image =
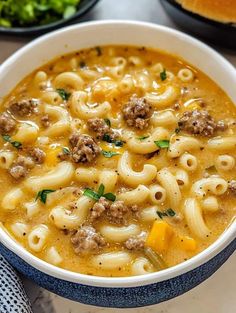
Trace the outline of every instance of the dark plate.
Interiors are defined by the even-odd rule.
[[[23,27],[14,27],[10,28],[0,27],[0,34],[12,35],[19,36],[25,36],[41,34],[61,27],[65,25],[74,21],[82,16],[90,10],[99,0],[82,0],[78,7],[77,12],[73,15],[70,17],[66,19],[61,19],[55,22],[49,24],[37,26]]]
[[[203,17],[197,14],[192,13],[184,9],[174,0],[161,0],[162,5],[166,11],[176,24],[187,30],[189,32],[193,34],[201,37],[204,39],[208,40],[213,43],[225,48],[236,49],[236,24],[226,24],[214,21]]]

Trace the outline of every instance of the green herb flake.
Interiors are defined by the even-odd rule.
[[[80,61],[79,65],[81,69],[82,68],[85,68],[86,67],[86,63],[84,61]]]
[[[89,188],[86,188],[84,191],[83,195],[87,196],[96,201],[99,200],[100,196],[96,192]]]
[[[104,195],[105,187],[103,184],[101,184],[98,189],[98,192],[96,192],[93,190],[89,188],[86,188],[84,191],[83,195],[85,195],[96,201],[98,201],[101,197],[105,197],[107,200],[114,201],[116,200],[116,196],[112,193],[105,193]]]
[[[101,56],[102,55],[102,51],[101,47],[97,46],[96,48],[95,46],[96,53],[97,51],[97,56]]]
[[[104,134],[103,138],[101,139],[104,141],[109,142],[107,143],[112,143],[117,147],[122,147],[125,142],[121,140],[116,140],[112,139],[110,135],[108,134]]]
[[[144,136],[146,135],[138,137],[136,138],[141,141],[142,141],[150,137],[148,136]]]
[[[113,143],[113,141],[109,134],[104,134],[102,140],[109,143]]]
[[[156,211],[157,214],[160,219],[164,219],[162,218],[168,216],[166,212],[158,211]]]
[[[175,131],[176,135],[177,134],[182,130],[180,128],[176,128]]]
[[[162,81],[166,80],[167,76],[165,68],[161,73],[160,71],[160,77]]]
[[[67,90],[62,89],[58,88],[60,89],[56,89],[57,93],[59,94],[62,99],[62,100],[67,101],[68,101],[71,95],[72,94],[66,91]]]
[[[11,137],[8,135],[2,135],[3,140],[7,142],[11,142]]]
[[[115,146],[118,147],[122,147],[125,142],[121,140],[115,140],[114,143]]]
[[[168,216],[172,217],[176,215],[176,212],[171,208],[170,208],[166,210],[166,212],[168,215]]]
[[[100,198],[104,193],[105,189],[105,186],[102,184],[101,183],[98,189],[98,194]]]
[[[116,152],[111,151],[107,151],[103,150],[102,151],[103,156],[107,158],[111,158],[112,157],[121,154]]]
[[[22,143],[18,141],[11,141],[12,146],[16,148],[16,149],[20,149],[22,147]]]
[[[104,121],[110,128],[111,126],[111,121],[107,118],[105,118]]]
[[[112,193],[105,193],[107,194],[103,194],[103,198],[104,197],[108,200],[112,201],[113,202],[116,200],[116,196]]]
[[[57,191],[55,190],[46,189],[39,191],[35,199],[36,202],[38,199],[43,203],[45,204],[47,199],[47,195],[50,193]]]
[[[165,211],[156,211],[157,214],[160,219],[163,219],[163,217],[172,217],[176,215],[175,211],[171,208],[169,208]]]
[[[12,141],[10,136],[8,135],[3,135],[2,137],[4,141],[9,142],[14,148],[19,149],[22,147],[22,143],[18,141]]]
[[[68,155],[70,155],[70,151],[69,148],[65,147],[62,148],[63,154]]]
[[[155,144],[160,148],[168,148],[169,146],[169,140],[160,140],[158,141],[154,141]]]

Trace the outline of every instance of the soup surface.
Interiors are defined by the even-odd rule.
[[[108,46],[92,48],[60,57],[41,67],[20,82],[12,92],[2,100],[0,122],[0,146],[1,199],[0,220],[3,226],[24,248],[45,261],[68,270],[98,276],[122,276],[139,275],[160,270],[185,261],[203,250],[216,240],[232,221],[235,215],[236,199],[236,169],[235,165],[236,149],[236,108],[224,92],[206,75],[177,57],[142,47]]]

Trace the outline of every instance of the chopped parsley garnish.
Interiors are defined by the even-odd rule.
[[[112,157],[121,154],[116,152],[111,151],[107,151],[103,150],[102,151],[103,156],[107,158],[111,158]]]
[[[166,80],[167,76],[165,68],[161,73],[160,71],[160,77],[162,81]]]
[[[86,67],[86,63],[84,61],[80,61],[79,65],[81,69],[82,68],[85,68]]]
[[[102,50],[98,45],[96,48],[95,46],[96,53],[97,51],[97,56],[101,56],[102,54]]]
[[[116,196],[112,193],[108,193],[101,195],[106,198],[106,199],[112,201],[113,203],[116,199]]]
[[[175,131],[176,135],[177,134],[182,130],[180,128],[176,128]]]
[[[97,201],[102,197],[107,198],[105,199],[112,201],[113,203],[116,199],[116,196],[112,193],[105,193],[104,195],[105,188],[103,184],[102,183],[99,187],[97,192],[89,188],[86,188],[84,191],[83,195],[85,195],[96,201]]]
[[[104,141],[108,142],[109,143],[113,143],[114,140],[113,140],[109,134],[104,134],[103,138],[101,139]]]
[[[12,141],[10,136],[8,135],[3,135],[2,137],[4,141],[8,142],[14,147],[17,149],[20,149],[22,147],[22,143],[18,141]]]
[[[17,141],[12,141],[11,143],[13,147],[15,147],[17,149],[21,148],[22,144],[21,142]]]
[[[8,135],[2,135],[2,138],[7,142],[11,142],[11,137]]]
[[[112,139],[110,135],[108,134],[104,134],[103,138],[102,139],[102,140],[107,142],[109,143],[113,143],[114,145],[118,147],[122,147],[124,143],[124,141],[120,140]]]
[[[89,188],[86,188],[84,191],[83,195],[87,196],[96,201],[99,200],[100,196],[96,192]]]
[[[160,140],[158,141],[154,141],[155,144],[160,148],[168,148],[169,146],[169,140]]]
[[[146,137],[145,135],[143,136],[137,137],[138,140],[142,141],[150,137],[147,135]]]
[[[160,219],[163,219],[163,217],[172,217],[176,215],[175,211],[172,209],[170,208],[165,211],[156,211],[156,212]]]
[[[125,142],[121,140],[114,140],[114,142],[113,142],[116,147],[122,147]]]
[[[70,155],[70,151],[69,148],[65,147],[64,146],[62,150],[65,155]]]
[[[101,183],[98,189],[98,194],[100,198],[104,193],[105,189],[105,186],[102,184]]]
[[[57,92],[64,101],[68,101],[69,97],[70,98],[71,95],[72,94],[63,89],[59,88],[60,89],[56,89]]]
[[[111,121],[107,118],[105,118],[104,121],[110,128],[111,126]]]
[[[41,202],[45,204],[47,199],[47,195],[50,193],[57,191],[55,190],[46,189],[39,191],[35,199],[36,202],[39,198]]]
[[[166,211],[168,215],[168,216],[172,217],[176,215],[175,211],[171,208],[168,208]]]

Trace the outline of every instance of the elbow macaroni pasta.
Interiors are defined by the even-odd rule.
[[[157,178],[160,183],[165,190],[167,195],[167,198],[170,204],[173,209],[178,209],[179,204],[181,199],[181,195],[179,186],[176,180],[176,179],[167,168],[164,168],[157,173]]]
[[[125,182],[128,185],[135,187],[142,183],[145,184],[151,183],[151,182],[154,178],[156,175],[156,169],[155,165],[145,164],[142,171],[141,172],[137,172],[132,169],[131,160],[131,156],[127,150],[126,152],[124,152],[120,159],[118,163],[118,171],[120,176]]]

